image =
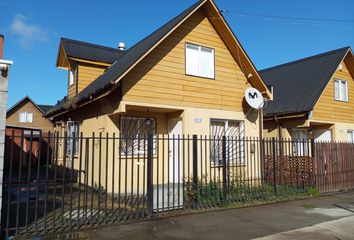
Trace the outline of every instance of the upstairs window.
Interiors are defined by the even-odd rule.
[[[69,71],[69,86],[71,86],[75,83],[76,77],[77,64],[75,63],[71,63],[71,69]]]
[[[204,47],[192,44],[187,43],[186,46],[186,74],[196,76],[208,78],[214,78],[215,74],[214,73],[214,49]]]
[[[335,96],[335,100],[342,101],[348,101],[348,83],[347,81],[339,80],[335,79],[337,80],[334,80],[334,86]]]
[[[33,121],[33,113],[31,112],[20,112],[19,115],[19,122],[22,123],[32,123]]]

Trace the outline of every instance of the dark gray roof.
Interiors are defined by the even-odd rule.
[[[271,115],[306,112],[311,111],[341,62],[350,49],[350,47],[343,48],[328,52],[280,65],[259,71],[263,80],[264,80],[268,87],[273,86],[273,101],[268,102],[265,108],[265,115]]]
[[[37,105],[42,111],[44,114],[50,110],[52,107],[53,109],[53,105]]]
[[[155,45],[160,40],[177,25],[189,14],[199,6],[205,0],[200,0],[195,4],[170,21],[154,32],[136,44],[131,48],[117,61],[108,68],[104,74],[103,74],[90,84],[79,94],[78,99],[79,101],[98,91],[103,89],[108,86],[115,80],[121,76],[126,71],[139,59]]]
[[[206,0],[198,0],[195,4],[190,7],[148,36],[136,44],[128,50],[116,61],[100,76],[79,93],[77,97],[77,101],[81,101],[87,99],[91,95],[103,90],[110,86],[112,86],[114,81],[120,77],[123,74],[146,53],[152,48],[164,37],[184,19],[191,13],[201,5]],[[61,101],[53,108],[47,113],[50,114],[62,110],[66,104],[66,101]]]
[[[61,42],[63,45],[64,50],[67,57],[79,58],[81,59],[107,63],[111,64],[120,58],[125,52],[117,49],[99,45],[80,41],[65,38],[61,38]]]

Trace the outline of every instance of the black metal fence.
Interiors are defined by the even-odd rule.
[[[29,146],[28,151],[32,152],[33,134],[16,136],[13,132],[8,139],[6,154],[10,160],[5,165],[3,194],[2,229],[4,237],[32,237],[76,230],[81,228],[113,223],[125,222],[185,211],[193,211],[200,208],[212,208],[232,205],[239,206],[311,193],[315,184],[315,179],[313,161],[314,145],[312,141],[299,141],[247,138],[234,138],[225,136],[153,135],[127,138],[114,134],[94,134],[87,136],[82,133],[76,137],[49,133],[45,137],[47,152],[45,159],[39,155],[39,159],[33,164],[31,154],[25,159],[25,143]],[[41,152],[41,143],[37,150]]]

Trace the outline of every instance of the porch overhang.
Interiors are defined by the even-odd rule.
[[[119,105],[118,109],[111,114],[110,115],[122,114],[126,113],[130,111],[139,111],[148,112],[167,113],[181,112],[185,109],[184,108],[179,106],[175,106],[160,104],[156,104],[140,102],[128,101],[121,101]]]

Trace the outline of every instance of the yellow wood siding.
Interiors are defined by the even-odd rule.
[[[354,123],[354,83],[353,78],[350,73],[348,69],[347,65],[344,60],[342,63],[343,69],[341,72],[338,68],[334,76],[330,81],[326,88],[322,94],[314,109],[314,120],[318,120],[336,122]],[[334,79],[346,80],[348,83],[348,91],[349,101],[347,102],[339,101],[335,100],[334,93]]]
[[[29,101],[27,101],[22,104],[16,107],[7,117],[6,121],[6,125],[16,126],[21,127],[34,128],[41,129],[46,132],[49,131],[53,131],[53,125],[48,119],[44,118],[40,110]],[[19,122],[19,113],[21,112],[32,112],[33,114],[33,122],[31,123],[25,123]]]
[[[234,110],[238,111],[242,110],[242,101],[245,89],[248,87],[246,77],[209,21],[202,10],[198,10],[184,23],[141,62],[123,79],[123,99],[130,101],[141,101],[151,103],[166,104],[182,106]],[[185,43],[191,43],[200,45],[215,49],[215,79],[211,79],[189,76],[185,75]]]
[[[79,93],[87,86],[92,82],[99,76],[102,75],[102,74],[106,68],[105,66],[101,66],[85,63],[79,63],[78,66],[78,93]]]

